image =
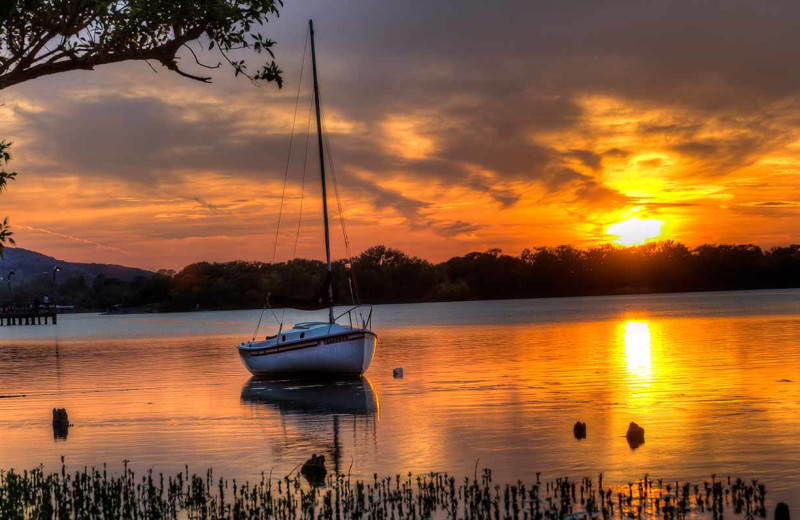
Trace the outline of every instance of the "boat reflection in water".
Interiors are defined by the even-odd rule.
[[[326,454],[326,459],[333,462],[334,474],[340,473],[342,453],[340,429],[352,427],[354,444],[364,447],[366,439],[356,439],[366,434],[375,444],[379,405],[378,397],[369,379],[363,377],[339,380],[285,380],[252,378],[242,387],[241,398],[242,403],[255,409],[266,409],[279,412],[284,430],[296,428],[298,435],[291,435],[291,446],[287,440],[287,447],[293,452],[297,447],[312,451],[297,455],[307,457],[313,453]]]
[[[275,408],[282,414],[377,416],[379,407],[378,400],[369,378],[363,377],[333,381],[260,379],[253,377],[244,385],[241,395],[242,402],[248,404],[261,404]]]

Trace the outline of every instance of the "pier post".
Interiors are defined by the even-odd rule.
[[[48,325],[50,317],[53,325],[57,325],[57,312],[55,306],[40,307],[35,300],[33,304],[4,304],[0,309],[0,326],[20,326],[24,325],[29,326],[43,325]]]

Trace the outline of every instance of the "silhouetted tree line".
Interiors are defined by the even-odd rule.
[[[526,249],[518,256],[505,255],[498,249],[471,253],[436,264],[384,246],[375,246],[363,252],[349,263],[338,261],[333,264],[340,304],[350,304],[352,294],[357,293],[363,303],[411,302],[591,295],[800,287],[800,244],[765,250],[753,245],[705,245],[692,249],[672,240],[626,248],[605,245],[586,249],[564,246]],[[69,279],[55,287],[44,279],[13,289],[13,300],[24,301],[47,294],[58,303],[88,310],[136,309],[158,311],[182,311],[196,309],[240,309],[261,307],[269,294],[270,304],[275,307],[295,305],[314,297],[325,280],[324,263],[315,260],[296,259],[287,262],[272,264],[258,262],[194,263],[179,272],[162,271],[127,282],[99,276],[90,283],[82,278]]]

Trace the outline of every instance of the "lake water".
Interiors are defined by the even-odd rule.
[[[800,290],[785,290],[376,306],[374,320],[380,343],[366,380],[353,383],[267,383],[252,381],[238,359],[235,345],[252,336],[260,311],[111,316],[85,314],[60,316],[58,326],[0,327],[0,396],[0,426],[0,468],[59,467],[62,454],[71,468],[107,463],[117,470],[127,458],[134,468],[170,472],[214,468],[217,475],[254,479],[263,472],[286,475],[314,451],[355,476],[436,471],[471,476],[476,465],[492,468],[499,480],[534,480],[538,471],[546,478],[604,474],[607,482],[625,483],[647,474],[655,478],[701,481],[713,473],[762,479],[768,486],[770,502],[780,499],[800,507]],[[73,426],[66,440],[53,440],[51,408],[66,407]],[[646,428],[646,443],[633,451],[623,437],[631,420]],[[577,442],[571,432],[576,420],[588,422],[588,438]],[[316,313],[286,312],[286,323],[320,318]],[[268,313],[261,335],[275,332]],[[393,367],[404,367],[404,379],[392,378]]]

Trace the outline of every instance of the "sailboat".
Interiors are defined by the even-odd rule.
[[[238,345],[238,352],[245,367],[256,376],[312,375],[331,376],[357,376],[363,374],[369,367],[373,358],[377,342],[377,335],[371,330],[372,320],[372,307],[367,305],[357,305],[337,315],[334,314],[335,288],[332,271],[324,153],[320,100],[314,37],[313,21],[309,20],[309,26],[320,172],[322,191],[322,202],[327,270],[324,284],[317,302],[328,308],[328,322],[301,322],[284,331],[282,322],[277,333],[262,340],[252,340]]]

